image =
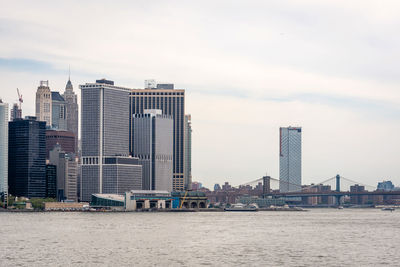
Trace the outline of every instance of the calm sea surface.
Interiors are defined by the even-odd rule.
[[[358,210],[314,209],[307,212],[271,212],[237,213],[204,212],[190,213],[0,213],[0,266],[68,266],[72,265],[91,266],[190,266],[208,265],[217,266],[345,266],[376,266],[381,265],[400,266],[400,210],[392,212],[370,209]]]

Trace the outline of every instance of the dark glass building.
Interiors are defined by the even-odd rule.
[[[49,198],[56,198],[57,196],[57,172],[56,165],[55,165],[50,164],[46,165],[46,197]]]
[[[37,121],[35,117],[27,117],[24,119],[19,119],[9,122],[9,194],[16,196],[22,196],[30,198],[34,197],[41,198],[46,197],[46,122],[42,121]]]

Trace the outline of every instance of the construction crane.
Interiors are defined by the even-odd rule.
[[[19,109],[22,110],[22,105],[23,101],[22,94],[20,94],[18,87],[17,89],[18,98],[19,104]]]
[[[186,199],[188,192],[188,190],[186,190],[185,194],[182,200],[181,199],[180,209],[182,209],[184,202]]]

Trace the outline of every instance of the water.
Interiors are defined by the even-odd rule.
[[[345,265],[358,266],[376,266],[381,265],[400,266],[400,210],[393,212],[369,209],[355,210],[316,209],[308,212],[286,212],[222,213],[203,212],[193,213],[0,213],[0,266],[68,266],[72,265],[93,266],[190,266],[206,265],[217,266],[341,266]]]

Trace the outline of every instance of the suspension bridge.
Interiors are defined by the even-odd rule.
[[[381,196],[400,195],[400,191],[389,191],[375,190],[375,187],[358,181],[337,175],[336,176],[329,178],[317,183],[305,186],[303,186],[284,181],[268,176],[263,177],[240,185],[237,187],[253,186],[261,183],[263,187],[263,197],[271,197],[275,198],[284,197],[308,197],[331,196],[335,197],[339,205],[342,197],[347,196]],[[289,185],[297,190],[288,191],[280,190],[273,190],[279,188],[279,185]]]

